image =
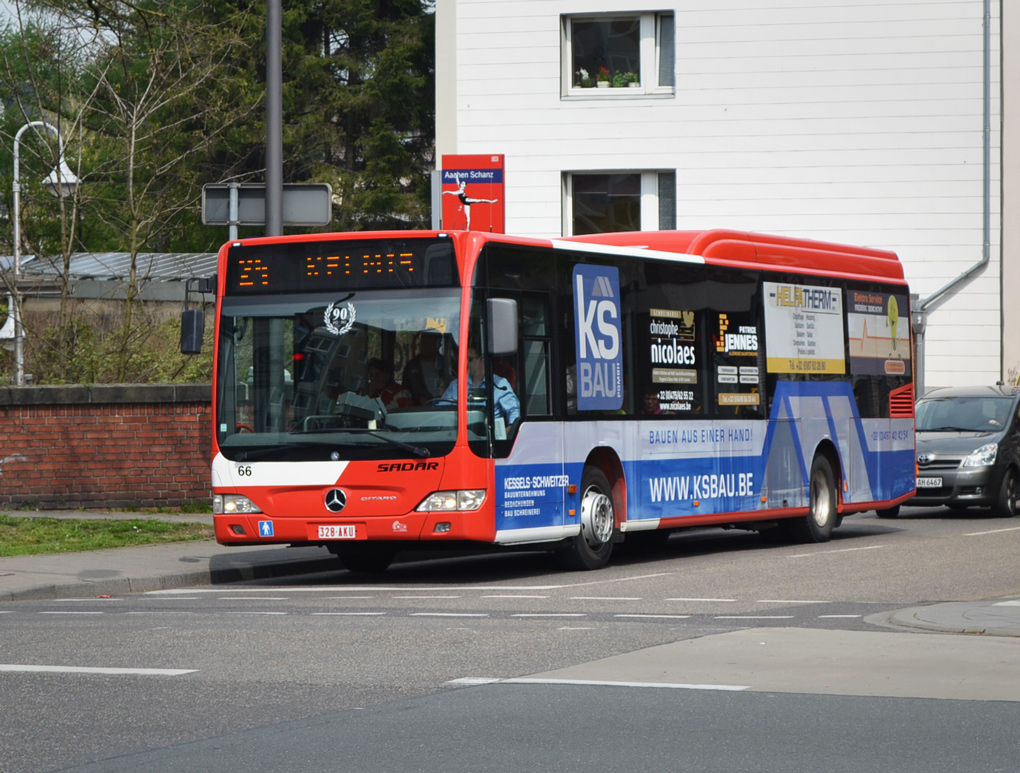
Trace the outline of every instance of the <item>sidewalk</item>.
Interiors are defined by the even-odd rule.
[[[0,558],[0,602],[18,600],[111,595],[280,577],[316,572],[341,570],[341,563],[324,548],[315,547],[292,548],[285,546],[225,547],[208,540],[62,554]],[[877,614],[866,618],[868,623],[898,629],[1020,637],[1020,597],[966,602],[946,602]],[[211,514],[174,515],[84,511],[0,511],[23,517],[151,519],[155,520],[212,523]]]
[[[223,583],[342,569],[339,561],[325,549],[316,547],[294,548],[282,545],[259,547],[224,547],[211,540],[203,540],[72,553],[0,557],[0,601],[73,597],[91,597]],[[140,519],[213,524],[210,514],[190,514],[178,515],[97,511],[0,511],[15,517]]]

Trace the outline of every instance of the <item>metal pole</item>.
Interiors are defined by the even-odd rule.
[[[239,217],[238,208],[239,182],[233,181],[228,184],[228,224],[229,228],[228,235],[229,241],[233,242],[238,238],[238,221]]]
[[[266,236],[283,236],[282,217],[282,60],[282,21],[281,0],[267,0],[267,13],[266,43],[267,47],[266,82]]]
[[[21,313],[21,298],[19,288],[19,281],[21,270],[20,190],[20,172],[19,168],[20,142],[22,134],[31,124],[22,128],[15,137],[14,149],[13,204],[14,233],[13,307],[11,311],[14,319],[14,326],[15,386],[24,386],[25,377],[24,368],[24,346]]]
[[[20,144],[22,135],[29,129],[45,128],[53,134],[58,143],[58,162],[53,175],[58,195],[63,196],[61,189],[63,172],[64,154],[62,138],[57,128],[44,120],[28,122],[15,135],[13,151],[13,207],[14,229],[14,257],[13,302],[15,361],[15,386],[25,386],[24,349],[24,334],[21,309],[21,297],[18,287],[21,272],[20,183]],[[73,184],[78,182],[76,177]]]

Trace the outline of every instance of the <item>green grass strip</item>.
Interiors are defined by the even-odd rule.
[[[0,514],[0,557],[75,552],[122,547],[208,539],[214,536],[213,527],[200,523],[181,523],[144,519],[66,519],[43,517],[15,517]]]

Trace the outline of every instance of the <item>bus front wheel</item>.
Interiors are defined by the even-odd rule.
[[[581,532],[570,540],[558,555],[561,565],[565,568],[573,570],[590,570],[604,567],[608,562],[613,549],[615,533],[615,512],[612,497],[612,489],[606,476],[597,467],[585,467],[582,475],[580,509]]]
[[[782,522],[788,534],[793,540],[803,543],[819,543],[828,541],[838,518],[837,507],[837,489],[834,475],[830,462],[825,456],[820,455],[815,458],[811,468],[809,490],[809,512],[807,516],[786,520]]]

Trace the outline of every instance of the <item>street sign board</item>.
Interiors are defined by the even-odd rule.
[[[475,230],[493,233],[505,233],[504,175],[504,155],[442,155],[442,229],[447,230]]]
[[[309,183],[305,184],[284,184],[282,197],[283,225],[292,226],[326,226],[332,221],[332,193],[330,184]],[[257,226],[266,224],[265,205],[265,185],[261,183],[241,183],[237,185],[238,203],[238,221],[233,225],[246,226]],[[202,220],[205,225],[231,226],[229,218],[230,184],[226,183],[204,184],[202,192]]]

